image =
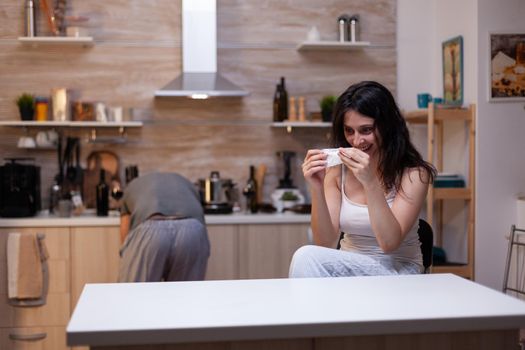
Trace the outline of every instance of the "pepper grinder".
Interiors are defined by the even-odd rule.
[[[348,22],[349,24],[349,34],[348,34],[350,43],[351,42],[355,42],[359,41],[359,15],[352,15],[354,16],[350,17]]]
[[[338,25],[339,41],[342,42],[348,41],[348,29],[349,17],[347,14],[343,14],[338,17],[337,22],[338,20]]]

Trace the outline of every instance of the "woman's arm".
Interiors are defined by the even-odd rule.
[[[326,247],[334,247],[337,241],[339,225],[340,194],[337,195],[337,168],[326,168],[326,154],[319,150],[309,150],[306,156],[302,167],[304,176],[310,190],[312,203],[311,226],[313,234],[314,243]]]
[[[387,204],[382,188],[376,184],[371,184],[364,187],[367,198],[370,218],[373,232],[375,233],[378,243],[382,250],[386,253],[390,252],[398,248],[408,232],[413,226],[419,215],[421,209],[425,200],[428,188],[428,175],[424,170],[417,168],[407,170],[403,176],[401,184],[401,190],[397,193],[391,208]]]
[[[322,191],[312,192],[312,210],[311,225],[315,244],[327,247],[334,248],[337,244],[337,240],[339,237],[339,218],[341,203],[340,180],[341,166],[328,168],[326,174]]]

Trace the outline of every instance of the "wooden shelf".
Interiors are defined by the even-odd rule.
[[[365,48],[370,46],[370,42],[362,41],[351,42],[329,41],[304,41],[297,46],[297,50],[301,51],[310,50],[353,50]]]
[[[433,227],[435,245],[442,246],[444,230],[443,215],[443,201],[457,199],[465,201],[465,207],[468,212],[466,226],[467,262],[463,264],[436,265],[432,267],[432,272],[439,273],[452,273],[470,279],[474,279],[474,262],[475,214],[475,135],[475,105],[471,105],[467,108],[454,108],[430,103],[427,109],[421,109],[404,113],[405,120],[410,123],[427,125],[427,160],[434,164],[438,171],[443,171],[444,161],[444,153],[443,148],[445,136],[444,131],[444,121],[466,121],[465,126],[468,133],[468,187],[458,188],[429,188],[427,196],[427,220]],[[433,220],[435,215],[438,220]]]
[[[472,119],[471,114],[467,108],[456,108],[436,107],[434,110],[434,121],[461,120],[467,121]],[[405,112],[404,115],[406,121],[410,123],[421,124],[426,124],[428,120],[428,109],[419,109],[413,111]]]
[[[48,121],[44,122],[36,121],[0,121],[0,126],[21,127],[77,127],[84,128],[82,127],[91,128],[118,128],[123,127],[127,128],[132,127],[142,127],[143,123],[139,121],[113,122],[108,122],[104,123],[102,122],[88,121],[84,122],[78,121]]]
[[[86,47],[91,46],[94,44],[92,37],[71,37],[53,36],[49,37],[43,36],[37,36],[35,37],[18,37],[19,42],[25,45],[30,45],[34,46],[43,45],[61,45],[82,46]]]
[[[470,200],[472,191],[468,188],[434,188],[433,190],[435,199],[461,199]]]
[[[329,122],[310,122],[295,121],[291,122],[274,122],[270,125],[273,127],[280,128],[294,127],[307,128],[322,128],[331,127],[333,123]]]
[[[333,125],[332,124],[331,122],[308,122],[295,121],[291,122],[274,122],[270,125],[274,128],[286,128],[287,133],[291,133],[293,128],[329,128]]]
[[[436,265],[432,266],[432,273],[452,273],[465,278],[471,279],[475,278],[474,277],[471,272],[471,268],[466,264],[462,265]]]

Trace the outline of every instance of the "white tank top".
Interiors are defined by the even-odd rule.
[[[345,233],[340,242],[341,246],[341,250],[350,251],[381,257],[390,256],[400,262],[412,262],[421,265],[422,259],[419,240],[417,232],[418,228],[418,220],[406,235],[404,240],[396,250],[390,253],[384,253],[379,246],[374,233],[372,229],[367,205],[352,202],[346,195],[344,191],[344,186],[346,167],[342,165],[342,179],[341,188],[342,196],[340,216],[340,230]],[[393,189],[386,197],[387,204],[391,207],[397,193]]]

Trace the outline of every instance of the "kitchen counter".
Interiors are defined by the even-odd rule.
[[[236,342],[244,341],[242,349],[250,348],[245,341],[284,339],[291,342],[301,342],[316,349],[341,349],[335,344],[328,346],[330,340],[347,339],[357,335],[363,345],[367,335],[373,335],[371,342],[387,334],[389,345],[396,340],[395,335],[416,334],[413,341],[425,342],[425,334],[444,345],[450,334],[450,343],[458,342],[462,335],[483,341],[491,334],[502,334],[497,330],[503,330],[517,339],[518,329],[525,326],[525,302],[451,274],[425,274],[420,275],[303,279],[274,279],[159,283],[89,284],[84,289],[67,328],[67,342],[69,346],[88,345],[93,349],[99,346],[208,342],[210,349],[224,349],[224,341]],[[400,335],[402,344],[407,345],[407,338]],[[497,348],[511,348],[510,343],[505,347],[492,343]],[[450,344],[439,349],[451,349]],[[341,293],[348,296],[341,299]]]
[[[36,216],[32,217],[18,218],[0,218],[0,227],[59,227],[82,226],[119,226],[119,211],[111,211],[109,217],[96,217],[94,210],[88,210],[81,215],[64,218],[51,215],[46,211],[43,211]],[[310,214],[296,214],[289,212],[285,213],[266,214],[262,213],[255,214],[239,213],[228,214],[206,215],[205,218],[207,225],[236,224],[279,224],[302,223],[310,223]]]

